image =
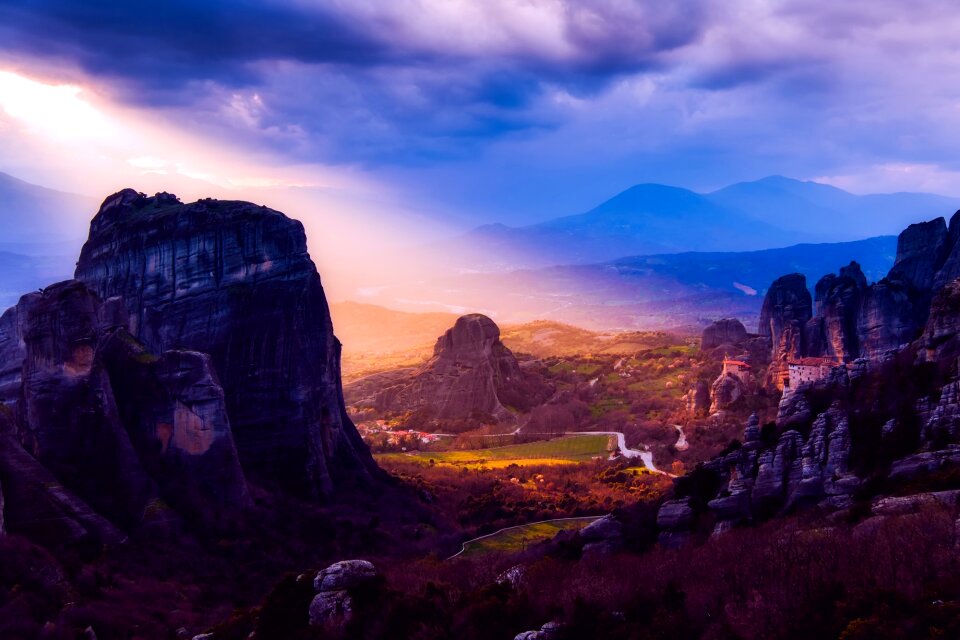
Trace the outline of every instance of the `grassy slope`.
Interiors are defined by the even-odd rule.
[[[525,550],[528,545],[551,539],[562,530],[581,529],[595,521],[597,517],[590,516],[581,518],[556,520],[508,528],[490,536],[466,542],[461,556],[473,556],[491,552],[504,553],[513,553]]]

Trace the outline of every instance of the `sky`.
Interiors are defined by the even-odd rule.
[[[435,237],[492,221],[520,224],[581,212],[633,184],[656,181],[705,191],[774,174],[831,183],[858,193],[910,190],[960,195],[960,10],[951,0],[806,0],[673,0],[273,0],[172,0],[160,3],[52,0],[0,1],[0,170],[35,183],[100,197],[123,187],[173,191],[188,199],[209,195],[243,197],[309,213],[318,233],[365,236],[371,251],[398,238]]]

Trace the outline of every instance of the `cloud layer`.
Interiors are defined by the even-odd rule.
[[[278,164],[347,165],[376,175],[440,212],[467,220],[521,221],[577,211],[632,183],[659,180],[703,189],[772,173],[827,178],[843,186],[865,190],[932,189],[960,194],[960,167],[955,150],[960,142],[960,51],[956,36],[960,12],[949,0],[831,2],[826,0],[715,3],[704,0],[483,0],[228,1],[147,3],[39,0],[27,4],[0,2],[0,66],[53,79],[92,83],[117,102],[162,114],[185,132],[229,141]]]

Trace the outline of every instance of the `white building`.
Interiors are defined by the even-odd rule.
[[[806,357],[788,362],[788,376],[784,381],[784,388],[794,390],[801,384],[812,382],[825,378],[833,368],[844,365],[832,358],[818,357]]]

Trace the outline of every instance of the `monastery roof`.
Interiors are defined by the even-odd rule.
[[[733,360],[725,359],[723,362],[724,366],[728,364],[733,365],[743,366],[748,368],[752,368],[749,364],[743,361],[737,360]]]

